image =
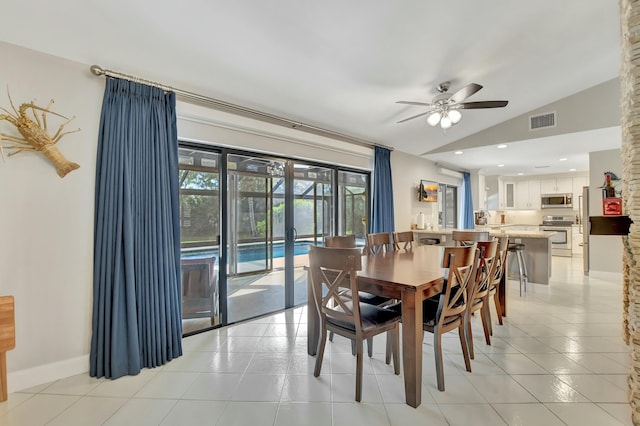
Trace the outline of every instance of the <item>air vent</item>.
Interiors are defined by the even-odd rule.
[[[550,113],[546,113],[541,115],[534,116],[530,116],[530,130],[535,130],[545,128],[550,128],[556,126],[556,115],[555,111]]]

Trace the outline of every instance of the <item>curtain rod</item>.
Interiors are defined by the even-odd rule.
[[[233,113],[242,116],[259,120],[265,122],[302,131],[320,136],[326,137],[369,148],[380,147],[393,150],[393,148],[322,128],[291,120],[267,113],[230,103],[206,96],[195,93],[174,88],[163,84],[115,71],[103,68],[97,65],[91,65],[90,70],[95,76],[108,76],[145,84],[156,87],[168,92],[174,92],[176,96],[184,100],[193,101],[219,110]]]

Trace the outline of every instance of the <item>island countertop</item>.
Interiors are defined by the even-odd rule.
[[[551,275],[551,249],[552,243],[550,238],[556,232],[550,231],[511,229],[505,227],[497,230],[477,229],[473,231],[481,232],[488,231],[490,237],[501,237],[506,236],[513,242],[525,244],[525,262],[527,270],[528,281],[541,284],[549,284],[549,280]],[[436,244],[448,246],[453,245],[452,236],[454,229],[450,228],[437,228],[428,230],[421,230],[413,229],[414,237],[418,244]],[[508,274],[512,277],[517,277],[517,262],[511,260],[508,267]]]
[[[550,237],[556,233],[552,231],[522,230],[504,228],[500,230],[488,230],[490,236],[500,237],[505,235],[511,238],[536,238],[545,239]],[[452,235],[454,229],[448,228],[438,228],[431,230],[427,230],[413,229],[414,234],[435,236],[440,235]],[[475,230],[473,231],[481,232],[485,230]]]

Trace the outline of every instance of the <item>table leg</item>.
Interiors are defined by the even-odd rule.
[[[418,294],[414,291],[402,291],[402,335],[403,339],[402,344],[403,364],[405,383],[405,387],[406,403],[415,408],[421,404],[422,372],[422,344],[423,340],[422,319],[422,301]]]
[[[308,329],[307,336],[307,348],[308,354],[313,356],[316,355],[319,337],[319,317],[316,310],[311,281],[310,270],[307,273],[307,296],[308,300],[307,307],[307,325]]]

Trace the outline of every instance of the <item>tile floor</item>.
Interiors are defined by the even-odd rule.
[[[605,280],[582,276],[582,258],[554,258],[552,283],[548,286],[532,285],[524,298],[519,297],[516,281],[509,282],[509,313],[504,326],[495,325],[492,346],[485,346],[479,318],[474,318],[476,360],[472,361],[473,373],[465,372],[458,337],[453,335],[444,338],[446,392],[440,392],[436,389],[431,334],[426,334],[424,343],[423,404],[416,410],[404,404],[403,379],[384,363],[384,337],[375,338],[374,357],[365,361],[362,403],[354,402],[355,364],[348,341],[337,338],[328,347],[321,376],[314,379],[312,372],[315,359],[306,354],[306,308],[298,308],[242,324],[184,338],[184,356],[162,367],[113,381],[91,378],[84,373],[9,395],[9,401],[0,404],[0,425],[111,425],[339,425],[358,426],[427,424],[432,425],[631,425],[630,409],[627,403],[626,376],[629,369],[629,350],[621,341],[621,277]]]

